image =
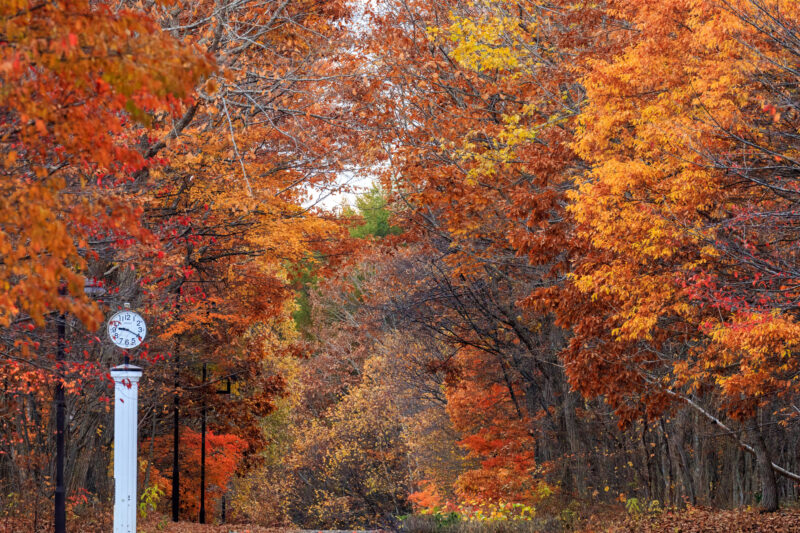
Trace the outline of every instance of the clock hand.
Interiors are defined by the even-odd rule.
[[[134,332],[126,328],[122,327],[118,327],[119,330],[128,332],[135,335],[141,342],[142,337],[137,334]]]

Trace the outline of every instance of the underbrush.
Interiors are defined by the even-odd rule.
[[[692,533],[720,532],[733,533],[800,533],[800,509],[794,507],[786,508],[774,513],[762,513],[751,507],[731,510],[690,507],[684,509],[662,508],[652,502],[647,506],[629,498],[625,505],[578,506],[574,501],[560,511],[518,519],[480,519],[464,518],[455,513],[431,513],[404,517],[400,530],[404,533],[548,533],[552,532],[597,533],[660,533],[669,532]]]

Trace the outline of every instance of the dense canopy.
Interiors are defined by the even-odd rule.
[[[593,528],[594,515],[615,509],[643,528],[666,508],[755,506],[765,512],[798,502],[800,417],[800,4],[795,0],[293,0],[53,0],[10,0],[0,5],[0,520],[16,531],[50,530],[52,517],[39,509],[54,497],[55,391],[66,391],[66,477],[69,522],[75,531],[108,531],[113,497],[111,383],[107,370],[126,356],[144,368],[139,409],[139,508],[145,524],[173,518],[222,522],[323,529],[404,527],[410,531],[460,531],[457,525],[507,522],[520,531]],[[103,322],[127,302],[147,320],[148,337],[140,347],[123,352],[107,339]]]

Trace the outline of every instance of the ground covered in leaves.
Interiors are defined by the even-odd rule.
[[[800,533],[800,509],[786,509],[770,514],[762,514],[755,510],[744,509],[732,510],[716,510],[694,507],[679,511],[665,511],[658,514],[631,516],[617,518],[613,514],[597,515],[573,530],[582,533],[696,533],[717,532],[726,533]],[[300,530],[286,528],[267,528],[249,525],[203,525],[186,522],[173,523],[169,521],[158,520],[145,522],[139,530],[143,533],[295,533]],[[512,533],[516,530],[510,523],[504,524],[482,524],[483,527],[475,528],[474,524],[464,530],[476,531]]]
[[[168,519],[163,520],[147,521],[138,528],[141,533],[288,533],[291,531],[298,531],[285,528],[269,528],[253,525],[233,525],[229,524],[217,525],[203,525],[191,522],[173,522]]]
[[[317,530],[302,530],[294,528],[281,527],[271,528],[254,525],[243,524],[203,525],[191,522],[179,522],[175,523],[164,516],[163,518],[149,519],[139,525],[138,529],[139,533],[322,533]],[[356,533],[352,530],[342,531],[327,530],[324,533]],[[377,533],[375,532],[358,532],[361,533]]]
[[[775,513],[763,514],[751,509],[717,510],[694,507],[679,511],[667,511],[654,515],[629,516],[618,522],[609,522],[605,519],[592,520],[581,529],[581,533],[593,533],[597,532],[612,533],[667,533],[703,533],[710,532],[733,533],[800,533],[800,509],[785,509]]]
[[[732,533],[800,533],[800,509],[784,509],[776,513],[762,514],[752,509],[718,510],[696,507],[691,507],[680,511],[668,510],[659,513],[630,515],[623,509],[605,509],[594,514],[590,517],[573,521],[555,520],[514,522],[502,521],[464,522],[443,527],[413,527],[404,533],[518,533],[571,531],[577,533],[704,533],[709,532]],[[172,523],[167,516],[151,516],[137,524],[139,533],[317,533],[317,530],[302,530],[288,527],[272,528],[246,524],[202,525],[191,522]],[[99,513],[103,517],[91,522],[73,523],[74,530],[83,533],[108,533],[112,519],[109,513]],[[17,533],[21,531],[52,531],[52,526],[32,529],[29,525],[6,519],[0,519],[0,533]],[[351,533],[349,530],[335,533]]]

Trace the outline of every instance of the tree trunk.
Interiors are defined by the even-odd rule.
[[[677,463],[679,467],[680,476],[683,482],[683,492],[693,506],[696,504],[696,495],[690,468],[684,445],[686,426],[690,414],[685,410],[681,410],[676,418],[674,425],[674,429],[675,439],[671,439],[675,453],[678,459]]]
[[[756,459],[756,465],[761,484],[761,495],[760,510],[763,512],[773,512],[778,510],[778,501],[777,486],[770,456],[762,435],[758,427],[757,420],[756,417],[749,422],[748,429]]]
[[[564,399],[564,419],[568,442],[572,459],[569,469],[572,475],[574,484],[579,497],[583,498],[587,495],[586,482],[586,472],[584,467],[585,461],[579,435],[579,429],[575,414],[575,409],[577,401],[575,393],[571,392],[565,378],[564,379],[563,397]]]
[[[676,501],[674,494],[673,462],[672,461],[669,442],[664,417],[661,417],[657,428],[659,432],[659,445],[661,460],[661,464],[663,484],[663,489],[662,502],[664,506],[675,505]]]

